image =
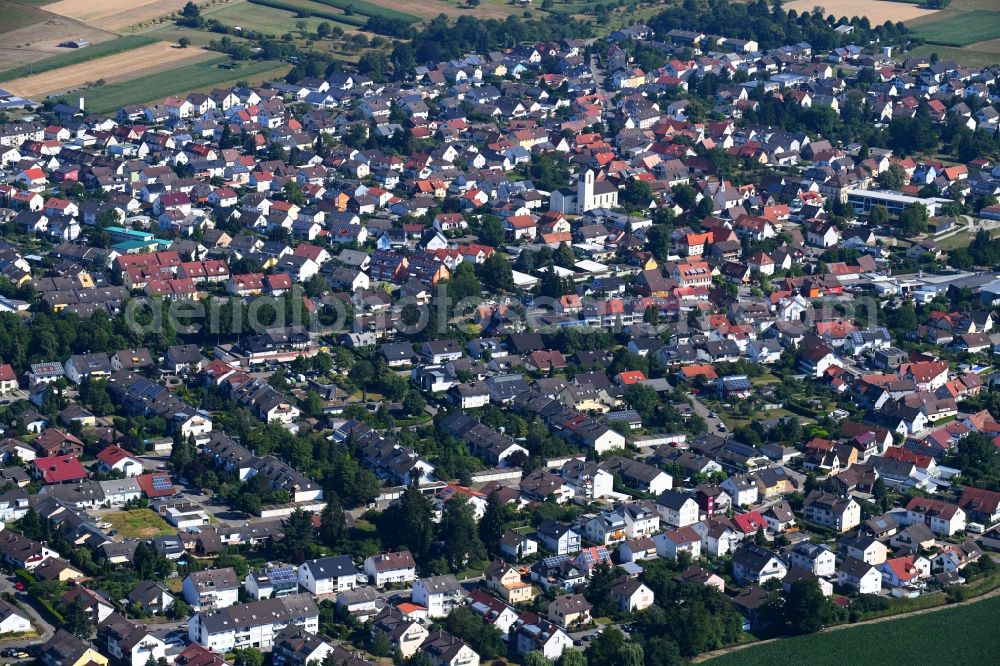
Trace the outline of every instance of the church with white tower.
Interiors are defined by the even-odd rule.
[[[588,168],[581,171],[579,175],[576,189],[568,188],[559,189],[550,194],[550,210],[565,214],[573,214],[580,215],[596,208],[612,208],[618,206],[618,189],[612,184],[605,180],[597,180],[598,170]]]

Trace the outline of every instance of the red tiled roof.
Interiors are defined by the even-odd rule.
[[[174,494],[174,486],[169,474],[162,472],[155,472],[137,476],[136,480],[141,489],[148,498],[154,498],[168,496]]]
[[[734,515],[732,519],[743,533],[751,533],[766,528],[766,521],[759,512],[755,510],[747,513]]]
[[[75,456],[52,456],[48,457],[37,458],[33,461],[35,468],[47,484],[85,479],[89,475]]]
[[[98,453],[96,458],[109,467],[127,458],[135,458],[132,454],[119,446],[115,444],[111,444]]]
[[[11,365],[9,364],[0,365],[0,381],[16,381],[16,374]]]

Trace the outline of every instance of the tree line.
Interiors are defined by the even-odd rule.
[[[815,49],[825,51],[851,43],[864,43],[875,40],[890,41],[907,33],[907,28],[901,23],[886,22],[874,28],[866,17],[838,18],[832,15],[824,17],[821,9],[800,13],[793,10],[784,11],[779,0],[775,0],[771,7],[766,0],[756,0],[747,4],[727,2],[723,0],[685,0],[682,4],[673,6],[649,20],[649,26],[661,36],[676,28],[757,41],[761,49],[770,49],[806,41]],[[847,24],[854,28],[853,33],[841,35],[834,28]]]

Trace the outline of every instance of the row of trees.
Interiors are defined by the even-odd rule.
[[[871,41],[890,41],[908,32],[902,23],[887,22],[874,28],[866,17],[836,18],[832,15],[824,17],[821,8],[799,14],[793,10],[785,11],[778,0],[771,7],[766,0],[755,0],[749,3],[729,3],[724,0],[685,0],[682,4],[673,6],[650,20],[648,25],[662,36],[672,29],[678,28],[757,41],[763,50],[806,41],[815,49],[824,51],[850,43],[867,43]],[[854,26],[854,34],[842,35],[833,29],[840,25]]]
[[[391,59],[396,69],[397,76],[407,75],[417,63],[434,62],[461,57],[468,52],[483,53],[513,47],[526,42],[553,41],[569,38],[584,38],[592,36],[592,30],[589,25],[563,15],[544,15],[541,19],[523,20],[510,15],[506,20],[483,19],[471,16],[461,16],[452,24],[443,13],[428,23],[426,27],[413,38],[412,43],[399,43],[393,50]]]

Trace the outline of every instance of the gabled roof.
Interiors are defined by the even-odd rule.
[[[59,483],[87,478],[88,474],[75,456],[52,456],[34,459],[33,463],[37,471],[42,477],[46,483]]]

